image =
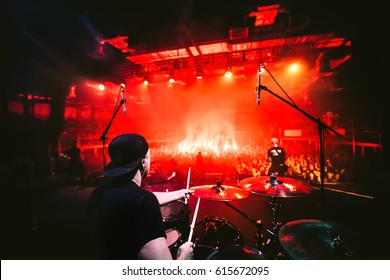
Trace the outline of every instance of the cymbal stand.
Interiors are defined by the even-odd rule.
[[[277,246],[279,241],[278,237],[278,233],[281,225],[281,223],[277,221],[277,215],[278,211],[281,206],[281,205],[277,200],[275,196],[272,196],[271,202],[270,202],[272,213],[272,218],[273,216],[272,223],[272,231],[270,232],[271,236],[271,238],[267,240],[266,244],[269,248],[271,251],[275,251],[273,255],[275,259],[279,258],[281,256],[280,253],[275,253],[276,251],[276,244]]]
[[[265,230],[272,235],[273,235],[273,232],[263,227],[262,220],[255,220],[237,208],[230,204],[226,201],[224,201],[225,204],[233,209],[243,216],[251,222],[256,225],[257,230],[256,235],[256,245],[257,249],[262,250],[265,244],[264,242],[264,238],[263,231]]]
[[[272,232],[271,234],[272,238],[267,240],[267,241],[266,245],[270,247],[267,248],[272,252],[274,259],[278,259],[285,256],[280,252],[280,250],[278,234],[281,224],[281,223],[277,221],[278,216],[277,215],[281,205],[276,199],[277,195],[273,195],[271,200],[270,202],[272,213]],[[276,175],[277,174],[273,173],[270,176],[270,180],[268,180],[268,182],[273,188],[277,188],[281,181],[278,180]]]

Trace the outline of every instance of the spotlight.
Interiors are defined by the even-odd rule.
[[[198,79],[202,79],[203,77],[202,70],[200,69],[197,70],[196,78]]]
[[[230,67],[227,67],[225,74],[225,77],[231,77],[232,75],[232,73]]]
[[[102,83],[98,85],[98,89],[101,91],[104,91],[105,89],[105,85]]]
[[[149,79],[147,75],[144,77],[144,82],[143,80],[144,85],[148,85],[149,83]]]
[[[169,81],[170,83],[174,83],[175,81],[174,75],[171,73],[169,76]]]

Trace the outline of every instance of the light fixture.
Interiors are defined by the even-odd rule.
[[[174,74],[172,73],[170,73],[169,77],[169,81],[170,83],[174,83],[175,81]]]
[[[144,85],[148,85],[149,83],[149,78],[146,74],[144,77],[144,82],[143,80]]]
[[[225,73],[225,77],[231,77],[232,75],[231,68],[229,67],[228,66]]]
[[[203,77],[202,69],[198,69],[196,74],[196,78],[198,79],[202,79]]]

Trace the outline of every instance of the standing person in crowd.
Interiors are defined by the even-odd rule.
[[[285,165],[286,157],[286,153],[284,149],[284,148],[279,146],[279,142],[277,138],[273,137],[274,138],[271,138],[272,147],[269,148],[267,152],[267,161],[271,163],[271,164],[268,170],[268,175],[275,173],[280,176],[283,176],[286,172],[288,168],[286,164]]]
[[[160,205],[189,196],[194,191],[185,189],[166,193],[155,193],[141,188],[141,181],[148,175],[151,160],[148,144],[144,137],[138,134],[123,134],[114,138],[109,145],[108,150],[111,161],[104,169],[103,173],[106,179],[94,189],[88,201],[86,212],[82,226],[81,237],[82,255],[88,259],[142,259],[169,260],[173,258],[167,243]],[[193,242],[186,241],[177,250],[176,259],[185,260],[193,258]]]
[[[79,186],[79,188],[82,188],[84,183],[85,175],[85,168],[81,154],[81,150],[80,149],[77,145],[77,141],[73,139],[63,154],[59,154],[66,158],[68,162],[67,163],[66,175],[67,179],[70,182],[75,183],[73,182],[78,182]]]

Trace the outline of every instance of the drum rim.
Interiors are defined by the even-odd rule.
[[[165,231],[165,233],[167,237],[165,238],[169,248],[173,248],[178,246],[178,243],[180,243],[182,238],[182,233],[175,227],[171,227],[173,228],[167,228]],[[168,237],[167,232],[177,232],[178,235],[174,242],[170,244],[168,242]]]
[[[226,244],[228,245],[224,245],[224,247],[233,247],[242,248],[250,251],[256,253],[252,255],[254,255],[264,257],[265,260],[265,254],[261,252],[261,251],[257,249],[246,245],[234,244]],[[214,260],[211,258],[220,252],[220,250],[219,248],[216,248],[207,256],[206,260]],[[216,260],[218,260],[217,258]]]
[[[231,245],[244,246],[244,239],[242,234],[239,228],[238,228],[228,221],[228,219],[224,217],[212,216],[206,216],[203,220],[196,225],[196,227],[202,225],[204,227],[200,235],[195,238],[195,242],[196,246],[207,246],[211,248],[213,248],[213,250],[218,250],[219,247],[227,245]],[[219,222],[222,227],[226,225],[235,235],[233,240],[230,240],[233,242],[225,244],[220,240],[215,244],[208,244],[203,242],[207,239],[203,239],[208,235],[202,235],[204,234],[204,230],[208,224],[210,222]]]
[[[240,232],[239,228],[238,228],[233,224],[225,217],[213,216],[207,216],[201,221],[206,224],[207,222],[211,220],[215,220],[219,221],[224,224],[226,224],[230,226],[235,230],[238,232]]]
[[[160,206],[160,210],[163,222],[174,222],[179,221],[186,217],[190,212],[191,210],[189,205],[184,202],[180,200],[175,200],[177,201],[173,201]],[[177,217],[175,217],[171,219],[169,219],[169,217],[163,215],[163,211],[161,209],[170,205],[176,204],[178,203],[182,205],[187,207],[184,208],[183,214]]]

